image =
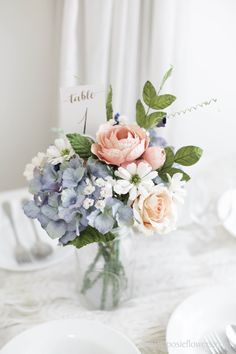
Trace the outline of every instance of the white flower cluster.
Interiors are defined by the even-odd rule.
[[[40,152],[32,159],[31,163],[27,164],[26,166],[23,174],[25,178],[29,181],[33,179],[34,175],[34,170],[36,167],[40,169],[42,169],[44,166],[47,160],[47,155],[44,153]]]
[[[35,168],[43,169],[46,163],[48,162],[53,164],[54,165],[64,162],[65,160],[69,160],[75,153],[70,143],[66,137],[62,138],[59,138],[55,140],[54,145],[52,145],[48,148],[46,153],[39,152],[36,157],[33,158],[30,164],[27,164],[25,170],[23,174],[26,178],[28,181],[32,180],[34,176],[34,172]]]
[[[99,198],[96,202],[95,205],[96,209],[103,211],[105,207],[106,203],[106,199],[112,197],[113,195],[113,189],[114,181],[112,177],[109,176],[104,179],[102,178],[97,178],[94,180],[94,184],[100,188],[100,194]]]
[[[93,178],[93,182],[88,178],[86,178],[85,183],[86,181],[86,186],[83,192],[83,193],[86,197],[86,198],[83,203],[84,208],[87,209],[94,205],[96,209],[97,209],[103,212],[105,207],[107,198],[109,198],[113,196],[113,189],[114,181],[112,177],[109,176],[104,179],[99,177],[100,178]],[[99,198],[95,200],[89,197],[89,196],[95,192],[96,186],[100,188],[100,192],[98,197]]]

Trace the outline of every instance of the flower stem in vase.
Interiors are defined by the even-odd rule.
[[[124,268],[120,260],[120,239],[115,239],[114,241],[107,243],[98,243],[98,251],[93,261],[89,266],[84,276],[83,283],[81,290],[81,294],[85,295],[87,291],[93,287],[101,279],[101,294],[100,309],[102,310],[106,309],[110,307],[115,307],[119,304],[122,291],[126,289],[127,281],[125,273]],[[92,280],[92,276],[97,269],[99,272]],[[103,263],[102,270],[101,270],[101,262]]]
[[[85,294],[87,290],[91,288],[101,276],[101,274],[98,275],[95,279],[91,281],[91,280],[89,276],[94,270],[98,261],[101,256],[101,251],[99,250],[94,260],[90,265],[87,270],[84,276],[83,283],[83,285],[81,289],[81,293],[84,294]]]

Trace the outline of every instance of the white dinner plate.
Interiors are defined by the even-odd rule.
[[[175,311],[171,317],[168,326],[166,340],[169,354],[204,354],[209,353],[204,340],[204,336],[215,331],[220,335],[222,340],[227,348],[229,354],[234,353],[227,342],[224,332],[226,325],[231,324],[236,324],[236,288],[226,287],[212,287],[198,293],[190,297],[181,304]]]
[[[223,193],[218,202],[218,216],[226,230],[232,235],[236,237],[236,189],[230,189]]]
[[[56,264],[74,253],[74,249],[72,246],[60,247],[59,248],[57,240],[52,240],[41,227],[38,221],[35,221],[35,225],[39,237],[45,242],[49,243],[53,247],[53,252],[48,257],[38,260],[32,257],[32,262],[22,264],[18,264],[14,256],[14,250],[16,243],[11,225],[2,208],[2,203],[8,200],[11,204],[11,208],[15,226],[19,239],[26,249],[30,250],[35,241],[35,237],[31,222],[23,213],[21,202],[23,198],[32,198],[25,189],[22,189],[9,192],[4,192],[0,194],[0,268],[13,271],[33,271],[43,269]]]
[[[1,350],[0,354],[140,354],[140,351],[136,347],[129,339],[119,332],[112,329],[98,322],[83,320],[71,319],[73,320],[63,320],[48,322],[35,327],[21,334],[14,338]]]

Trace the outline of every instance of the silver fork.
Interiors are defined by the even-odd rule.
[[[41,240],[38,234],[37,227],[36,229],[35,223],[33,219],[30,219],[34,233],[35,239],[35,241],[32,247],[31,248],[31,252],[34,257],[38,259],[42,259],[48,257],[53,251],[53,249],[51,245]],[[22,202],[22,207],[27,201],[25,198]]]
[[[35,225],[34,220],[31,219],[31,221],[33,228],[35,236],[35,241],[32,247],[31,248],[31,252],[35,258],[40,259],[42,259],[48,257],[53,251],[53,249],[50,244],[49,244],[45,242],[40,239]]]
[[[3,209],[9,220],[12,228],[16,244],[15,247],[14,251],[14,255],[16,260],[18,264],[28,263],[32,261],[31,258],[29,251],[22,245],[18,236],[12,216],[10,204],[9,202],[4,202],[2,205]]]
[[[218,335],[214,332],[204,338],[206,343],[209,350],[212,354],[227,354],[228,352],[222,341]]]

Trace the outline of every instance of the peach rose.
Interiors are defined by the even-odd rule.
[[[165,162],[166,158],[166,156],[165,149],[159,146],[152,146],[154,147],[149,147],[144,153],[142,157],[144,160],[152,166],[153,170],[155,170],[163,166]]]
[[[138,126],[134,125],[118,125],[112,126],[109,124],[103,124],[100,128],[97,134],[97,143],[93,144],[91,148],[92,153],[96,155],[99,159],[107,163],[119,166],[124,163],[128,162],[130,163],[137,159],[144,153],[147,148],[149,144],[149,138],[145,131]]]
[[[135,222],[136,227],[142,232],[149,234],[157,233],[162,234],[168,233],[176,228],[176,215],[175,206],[173,202],[171,194],[165,186],[157,185],[151,190],[147,196],[141,196],[134,201],[133,207]]]

